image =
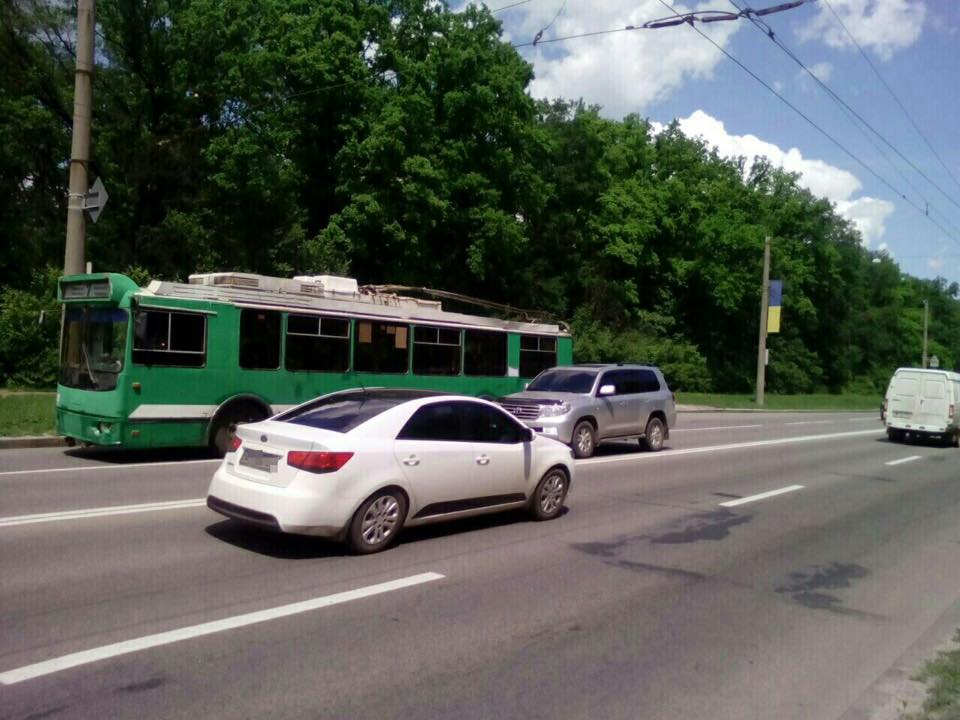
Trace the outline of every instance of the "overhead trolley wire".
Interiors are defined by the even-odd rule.
[[[925,203],[925,212],[932,209],[940,215],[956,232],[960,233],[960,228],[952,222],[946,214],[940,211],[929,202],[922,191],[901,171],[885,152],[865,130],[868,130],[896,153],[927,180],[932,183],[911,161],[841,97],[823,80],[816,75],[793,51],[782,42],[770,26],[761,19],[752,17],[753,11],[749,8],[741,8],[735,0],[728,0],[743,16],[750,20],[756,29],[769,39],[821,87],[835,103],[843,110],[854,125],[900,177],[920,198]],[[951,197],[947,198],[960,207]]]
[[[749,8],[741,9],[734,0],[729,0],[733,5],[765,35],[816,82],[833,100],[851,114],[871,132],[954,205],[960,210],[960,203],[949,195],[909,158],[895,146],[868,121],[804,64],[791,49],[784,44],[768,24],[758,18],[752,17],[753,11]],[[916,192],[922,196],[920,192],[914,188]]]
[[[863,49],[828,0],[823,1],[865,61],[907,118],[912,126],[934,156],[940,165],[959,188],[960,182],[944,162],[939,154],[934,148],[905,106]]]
[[[507,10],[527,4],[533,0],[518,0],[520,1],[503,6],[491,9],[488,10],[491,14]]]
[[[934,218],[929,215],[923,209],[846,147],[812,119],[732,54],[722,47],[697,27],[693,22],[689,22],[690,26],[724,55],[764,87],[831,142],[839,149],[896,195],[902,199],[924,216],[954,242],[960,244],[959,240]],[[665,0],[659,0],[660,3],[676,14],[676,10]],[[803,4],[802,0],[792,6]]]
[[[542,33],[552,25],[553,21],[545,28],[538,32],[532,41],[513,44],[513,48],[528,47],[576,39],[623,32],[659,29],[683,24],[708,23],[739,20],[743,17],[738,13],[723,11],[700,10],[687,13],[677,13],[674,9],[670,8],[673,14],[664,18],[648,21],[640,25],[632,25],[604,30],[586,32],[553,38],[542,39]],[[792,0],[788,2],[754,11],[758,15],[766,15],[776,13],[795,8],[816,0]]]

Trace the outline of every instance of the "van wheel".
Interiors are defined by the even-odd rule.
[[[887,429],[887,435],[890,442],[903,442],[904,438],[904,434],[903,431],[892,429]]]
[[[591,423],[586,420],[581,420],[575,427],[572,434],[571,446],[576,458],[590,458],[594,453],[596,445],[596,438],[595,431]]]
[[[662,449],[665,435],[664,424],[659,418],[654,417],[649,420],[646,427],[644,436],[640,441],[642,446],[650,451],[656,452]]]

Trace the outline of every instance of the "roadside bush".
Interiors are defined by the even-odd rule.
[[[49,267],[37,273],[28,291],[9,288],[0,288],[0,383],[9,387],[52,388],[56,385],[58,340],[60,320],[60,309],[56,299],[56,285],[59,272],[54,268]]]

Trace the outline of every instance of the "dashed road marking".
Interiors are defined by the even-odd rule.
[[[699,428],[671,428],[670,433],[681,432],[697,432],[704,431],[727,430],[740,429],[759,428],[764,426],[760,424],[754,424],[750,425],[724,426],[718,426]]]
[[[637,454],[627,454],[615,456],[585,459],[576,461],[577,466],[623,462],[633,462],[659,460],[668,460],[675,457],[697,454],[718,452],[761,447],[791,444],[807,443],[862,436],[875,435],[885,432],[881,428],[871,430],[851,431],[839,433],[801,436],[718,445],[672,450],[666,450],[662,452]]]
[[[789,486],[745,497],[734,500],[718,503],[722,507],[734,507],[753,502],[796,491],[804,488],[804,485],[793,485]]]
[[[112,506],[17,516],[4,517],[0,518],[0,527],[5,527],[39,523],[108,516],[160,511],[205,506],[205,497],[192,499],[121,506]]]
[[[9,471],[0,472],[0,477],[33,474],[73,472],[82,472],[98,470],[116,470],[138,468],[172,466],[179,466],[204,463],[223,462],[217,458],[180,461],[170,461],[151,463],[119,463],[92,465],[88,465],[60,468],[51,468]]]
[[[0,684],[10,685],[97,661],[211,634],[303,613],[442,579],[444,575],[432,571],[308,600],[235,616],[115,643],[47,660],[0,673]]]
[[[909,462],[920,459],[922,459],[922,456],[913,455],[915,456],[910,456],[891,461],[886,462],[885,465],[889,466],[893,466]]]

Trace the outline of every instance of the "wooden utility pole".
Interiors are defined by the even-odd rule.
[[[923,332],[922,355],[922,366],[925,370],[928,366],[928,331],[929,309],[929,301],[924,299],[924,317]]]
[[[92,110],[92,79],[94,67],[94,26],[95,0],[78,0],[77,13],[77,39],[73,128],[70,167],[67,225],[64,268],[64,275],[79,274],[85,272],[85,199],[88,189],[88,167]]]
[[[763,268],[759,335],[758,346],[756,384],[756,406],[763,406],[764,402],[766,355],[767,322],[769,299],[769,280],[771,237],[765,237]]]

